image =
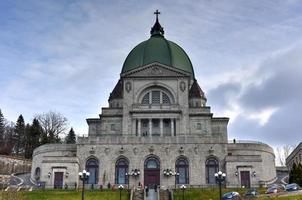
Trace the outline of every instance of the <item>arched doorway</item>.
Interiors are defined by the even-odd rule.
[[[146,159],[144,165],[144,184],[150,188],[154,188],[155,185],[160,185],[160,161],[155,157],[150,157]]]

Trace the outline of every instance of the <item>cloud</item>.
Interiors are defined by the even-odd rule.
[[[229,103],[233,104],[233,111],[238,112],[234,119],[230,125],[229,130],[230,136],[245,139],[252,139],[257,140],[261,139],[269,143],[277,145],[288,144],[293,145],[301,140],[302,121],[300,115],[302,108],[302,96],[300,90],[302,83],[302,59],[300,55],[302,54],[302,45],[299,44],[286,50],[273,55],[260,64],[251,76],[254,77],[254,83],[249,81],[247,82],[243,79],[240,83],[230,82],[220,85],[215,89],[209,92],[211,98],[218,100],[221,104],[218,103],[214,100],[215,105],[224,110],[232,109]],[[238,88],[242,89],[238,93]]]

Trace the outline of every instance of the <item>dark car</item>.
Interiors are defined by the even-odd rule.
[[[259,193],[256,189],[251,189],[247,191],[244,196],[247,197],[256,197],[260,194]]]
[[[265,193],[268,194],[277,193],[285,191],[280,187],[270,187],[270,189],[269,187]]]
[[[266,188],[279,188],[283,190],[285,190],[285,185],[283,184],[274,184],[270,185]]]
[[[235,191],[231,192],[228,192],[223,195],[222,200],[241,200],[240,196],[238,192],[233,192]]]
[[[294,183],[290,184],[288,184],[285,186],[285,190],[288,191],[295,191],[300,190],[300,186],[298,184]]]

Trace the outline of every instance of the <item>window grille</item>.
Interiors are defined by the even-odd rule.
[[[142,100],[142,104],[149,104],[149,93],[145,94],[145,95]]]
[[[152,104],[160,104],[160,91],[152,91]]]

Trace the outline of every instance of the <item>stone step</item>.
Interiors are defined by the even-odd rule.
[[[159,197],[160,199],[158,200],[170,200],[170,192],[167,190],[160,190]]]
[[[131,200],[143,200],[144,198],[144,194],[143,190],[135,190],[133,194],[133,199]]]

